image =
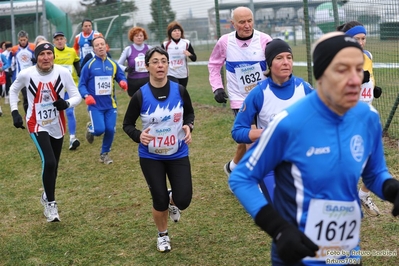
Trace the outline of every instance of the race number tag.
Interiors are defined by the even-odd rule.
[[[259,63],[256,63],[256,64],[249,66],[235,68],[235,73],[237,80],[240,92],[243,94],[248,94],[257,84],[259,82],[262,80],[263,72]]]
[[[145,66],[145,56],[142,54],[138,55],[134,60],[135,60],[135,71],[138,72],[147,72],[147,70]]]
[[[53,102],[48,102],[44,103],[35,103],[35,112],[36,116],[37,124],[43,127],[45,127],[59,123],[58,122],[58,117],[59,113],[57,109],[53,106]]]
[[[174,69],[176,69],[185,66],[185,55],[183,54],[172,54],[170,60],[170,67]]]
[[[344,201],[323,200],[319,199],[312,199],[310,202],[307,220],[304,233],[317,245],[319,246],[316,257],[306,257],[306,260],[315,260],[324,261],[328,258],[335,258],[342,257],[343,251],[347,251],[349,252],[358,245],[360,228],[361,212],[357,201],[350,202]]]
[[[171,155],[177,152],[178,148],[178,131],[175,125],[170,127],[164,128],[156,128],[150,131],[151,134],[155,136],[155,137],[148,145],[149,152],[152,153],[160,155]]]
[[[86,45],[88,46],[83,46],[82,49],[83,58],[88,54],[92,52],[93,51],[93,47],[91,46],[90,46]]]
[[[370,79],[370,81],[361,85],[360,99],[359,100],[363,102],[365,102],[369,104],[372,101],[373,97],[373,91],[374,85],[372,81]]]
[[[112,77],[110,76],[96,76],[95,79],[95,94],[100,96],[103,95],[111,95],[112,88],[111,83],[112,85]]]

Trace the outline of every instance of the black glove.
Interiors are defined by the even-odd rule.
[[[130,73],[132,73],[134,69],[133,68],[128,66],[128,67],[125,68],[125,72]]]
[[[214,99],[219,103],[225,103],[228,101],[226,100],[228,97],[225,92],[223,88],[219,88],[214,91]]]
[[[369,82],[370,78],[370,72],[366,70],[365,72],[364,70],[364,75],[363,79],[362,84]]]
[[[392,215],[394,216],[398,216],[399,214],[399,181],[393,178],[386,180],[383,185],[383,194],[386,199],[394,205],[392,211]]]
[[[53,106],[55,106],[58,111],[64,110],[68,108],[70,106],[69,102],[64,100],[65,99],[60,98],[59,99],[54,102],[53,101]]]
[[[295,263],[308,256],[312,257],[316,257],[316,252],[319,248],[316,244],[311,241],[308,237],[295,226],[286,221],[269,203],[261,209],[255,218],[255,223],[265,231],[274,239],[279,257],[286,263]]]
[[[380,97],[382,93],[382,89],[380,87],[376,86],[375,86],[373,90],[374,98],[378,98]]]
[[[18,111],[19,110],[14,110],[13,112],[12,110],[13,124],[16,128],[26,129],[25,128],[23,125],[23,120],[21,116]]]

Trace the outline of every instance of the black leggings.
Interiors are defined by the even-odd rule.
[[[129,96],[132,97],[136,91],[137,91],[144,85],[149,82],[149,77],[144,78],[132,79],[128,78],[128,91],[127,91]]]
[[[47,196],[48,201],[50,202],[55,200],[55,189],[57,174],[58,166],[62,148],[63,142],[63,137],[59,139],[54,138],[49,136],[48,132],[39,132],[37,133],[31,133],[30,135],[38,151],[42,161],[42,179],[44,190]]]
[[[188,77],[186,78],[176,78],[172,76],[168,76],[168,79],[177,83],[178,83],[186,88],[188,83]]]
[[[12,72],[6,72],[6,87],[5,96],[9,96],[9,90],[12,83]]]
[[[158,211],[164,211],[168,209],[169,203],[169,197],[167,189],[166,175],[167,175],[172,189],[173,194],[172,195],[174,203],[180,210],[184,210],[190,205],[192,197],[192,186],[191,167],[189,157],[183,157],[183,158],[172,160],[157,160],[144,158],[140,158],[140,165],[152,196],[153,204],[153,208]]]

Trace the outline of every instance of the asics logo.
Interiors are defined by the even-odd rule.
[[[307,152],[306,151],[306,156],[309,157],[314,156],[312,155],[316,155],[329,154],[330,152],[330,147],[321,147],[317,148],[312,146],[312,148],[311,146]]]

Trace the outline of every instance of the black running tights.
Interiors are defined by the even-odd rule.
[[[57,174],[58,166],[62,148],[63,142],[63,137],[59,139],[54,138],[50,136],[47,132],[40,132],[36,133],[30,133],[31,137],[38,151],[42,161],[42,179],[44,190],[47,196],[49,202],[55,200],[55,189]]]

